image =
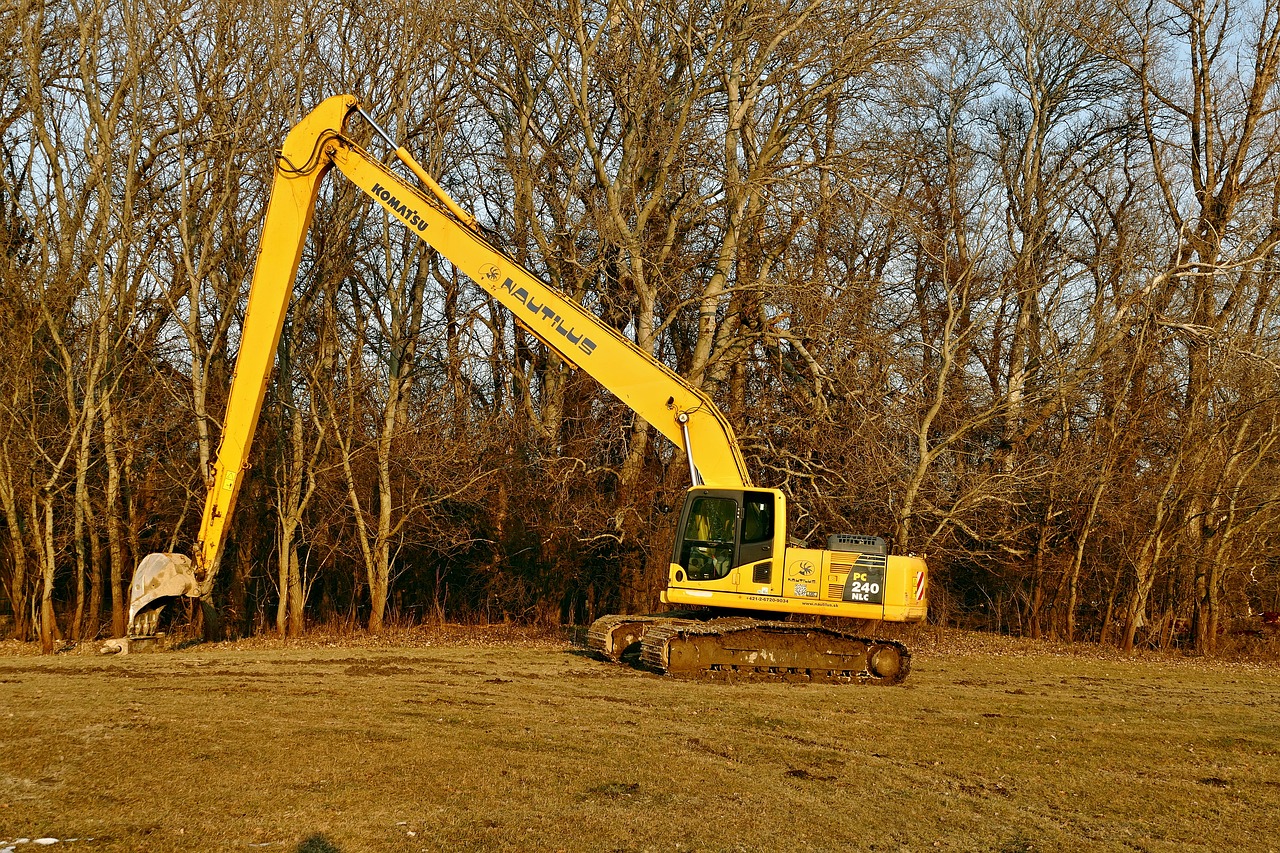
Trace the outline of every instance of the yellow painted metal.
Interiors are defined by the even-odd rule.
[[[727,609],[834,616],[882,621],[919,622],[927,617],[927,567],[923,559],[912,556],[887,555],[789,546],[786,523],[788,498],[778,489],[754,488],[749,492],[772,494],[776,521],[768,558],[762,555],[745,556],[739,549],[739,564],[721,578],[694,578],[677,562],[670,563],[667,587],[660,600],[675,606],[699,606]],[[845,600],[845,591],[850,580],[876,584],[876,603]],[[689,488],[685,503],[701,495],[729,495],[727,491],[714,492],[704,487]],[[768,569],[756,575],[757,565]]]
[[[764,594],[742,581],[750,579],[751,566],[739,566],[725,580],[716,582],[692,582],[685,579],[678,563],[670,566],[667,588],[660,597],[665,604],[787,613],[795,613],[897,622],[920,622],[927,617],[927,596],[916,599],[917,578],[927,579],[927,568],[924,560],[914,556],[888,556],[885,571],[884,603],[868,604],[843,601],[826,594],[833,578],[843,578],[830,572],[830,559],[843,553],[818,549],[787,548],[784,559],[789,574],[782,579],[781,594]],[[794,567],[802,562],[813,566],[814,585],[804,594],[797,594]],[[740,580],[737,584],[729,582],[736,577]]]
[[[448,197],[402,147],[395,153],[431,191],[431,197],[407,183],[342,134],[346,120],[359,106],[353,96],[336,96],[325,100],[289,132],[279,156],[240,342],[220,447],[209,473],[209,488],[195,556],[205,596],[226,538],[226,530],[243,477],[321,179],[334,164],[375,201],[514,313],[520,323],[572,365],[584,370],[682,449],[684,440],[678,416],[685,415],[696,467],[708,485],[735,488],[750,486],[750,479],[731,427],[710,398],[579,305],[550,287],[478,233],[474,219]]]
[[[333,128],[339,126],[355,102],[353,98],[329,98],[292,129],[279,153],[274,183],[260,241],[260,249],[249,293],[220,444],[207,479],[208,489],[195,555],[197,576],[200,580],[202,596],[208,596],[213,580],[211,571],[219,559],[247,463],[308,227],[311,222],[320,181],[330,164],[320,156],[320,139]]]

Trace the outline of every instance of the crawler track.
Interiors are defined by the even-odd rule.
[[[816,625],[734,617],[703,621],[655,616],[605,616],[591,625],[588,642],[590,650],[612,660],[620,660],[624,652],[640,643],[640,663],[647,668],[679,678],[713,680],[842,683],[892,685],[901,683],[909,674],[911,653],[897,641],[866,638]]]
[[[910,652],[897,641],[864,638],[816,625],[730,618],[701,623],[653,625],[645,632],[642,642],[642,662],[652,669],[682,678],[721,680],[842,683],[889,685],[901,683],[910,671]]]

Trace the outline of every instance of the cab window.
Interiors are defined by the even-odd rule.
[[[681,564],[690,580],[715,580],[727,576],[732,568],[736,539],[737,503],[733,499],[714,497],[700,497],[695,499],[689,513],[683,537]]]
[[[758,543],[771,541],[774,535],[773,510],[773,498],[772,494],[748,494],[744,500],[743,515],[743,532],[742,539],[744,544]]]

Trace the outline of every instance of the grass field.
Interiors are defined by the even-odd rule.
[[[267,640],[121,658],[0,656],[0,850],[285,850],[311,853],[438,850],[661,851],[779,850],[1204,851],[1280,849],[1280,671],[1273,667],[1165,658],[1133,660],[971,635],[918,637],[912,675],[902,688],[687,683],[598,662],[564,642],[479,631],[292,645]]]

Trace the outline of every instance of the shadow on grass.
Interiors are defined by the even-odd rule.
[[[302,841],[295,850],[295,853],[341,853],[341,849],[329,840],[322,834],[313,834]]]

